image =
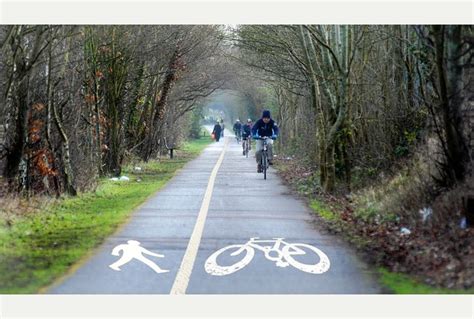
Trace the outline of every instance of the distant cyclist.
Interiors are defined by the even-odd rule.
[[[245,140],[248,144],[248,148],[250,151],[251,147],[251,138],[252,120],[250,119],[248,119],[246,125],[245,123],[242,127],[242,139],[244,142],[243,144],[242,142],[243,152],[244,157],[245,155]]]
[[[234,133],[238,142],[240,142],[241,136],[242,125],[239,119],[237,119],[233,126]]]
[[[276,139],[279,133],[279,129],[273,119],[271,119],[271,114],[269,110],[264,110],[262,113],[262,117],[256,122],[252,128],[252,134],[256,140],[256,160],[258,165],[257,172],[262,172],[261,161],[263,146],[263,142],[260,138],[268,138],[267,142],[268,148],[268,164],[273,166],[273,154],[272,150],[273,140]]]

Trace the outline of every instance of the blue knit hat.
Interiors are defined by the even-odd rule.
[[[262,118],[271,118],[271,114],[269,110],[263,110],[262,114]]]

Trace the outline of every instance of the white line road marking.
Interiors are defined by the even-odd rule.
[[[211,173],[208,184],[200,210],[197,219],[196,223],[187,248],[173,285],[170,294],[185,294],[188,285],[202,237],[202,235],[209,208],[215,181],[218,171],[223,161],[228,144],[229,139],[225,138],[224,147],[216,164]]]

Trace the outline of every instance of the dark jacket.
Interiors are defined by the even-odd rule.
[[[221,127],[219,124],[216,124],[213,129],[213,133],[216,135],[220,135],[221,133],[222,128]]]
[[[236,122],[235,124],[234,122],[233,129],[234,131],[238,131],[240,132],[242,128],[242,124],[240,122]]]
[[[257,135],[261,137],[268,136],[266,137],[270,137],[274,135],[278,136],[279,132],[279,130],[276,124],[273,119],[270,119],[269,123],[265,124],[262,119],[259,119],[254,125],[252,128],[252,134],[253,136]]]
[[[252,126],[249,124],[244,124],[242,127],[242,135],[243,137],[247,137],[251,135],[251,130]]]

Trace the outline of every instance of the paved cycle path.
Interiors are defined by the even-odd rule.
[[[253,149],[248,159],[243,156],[241,146],[227,133],[226,138],[207,147],[199,157],[186,165],[167,185],[138,209],[128,223],[96,250],[92,256],[48,289],[46,293],[163,294],[319,294],[333,294],[380,293],[381,289],[369,268],[357,258],[353,251],[336,237],[321,231],[303,202],[295,197],[281,181],[271,167],[266,180],[257,172]],[[205,268],[206,260],[217,251],[231,245],[245,245],[251,238],[258,240],[271,240],[283,238],[278,251],[273,251],[265,258],[264,247],[274,243],[256,243],[246,248],[239,255],[231,256],[238,248],[226,250],[216,258],[216,264],[223,267],[230,266],[248,258],[252,250],[255,256],[238,270],[230,274],[217,276],[209,273]],[[142,261],[134,259],[119,267],[119,272],[108,267],[121,258],[124,251],[119,252],[120,256],[111,255],[117,245],[126,245],[129,240],[138,241],[147,251],[163,255],[159,257],[143,254],[149,261],[170,272],[158,273]],[[330,268],[320,274],[309,273],[287,264],[277,265],[277,260],[286,261],[282,254],[286,242],[290,244],[285,253],[301,264],[316,265],[321,259],[317,253],[306,246],[291,246],[295,243],[309,245],[322,251],[330,261]],[[295,247],[305,250],[305,254],[293,254]]]

